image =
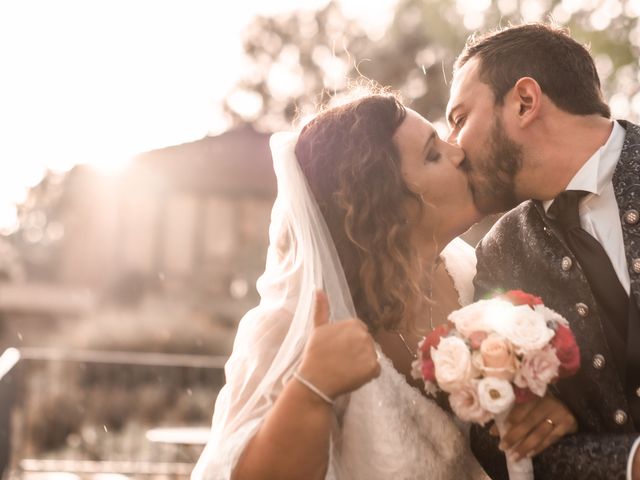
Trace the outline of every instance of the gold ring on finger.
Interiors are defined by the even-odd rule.
[[[546,418],[545,421],[548,424],[553,428],[551,429],[555,428],[555,424],[550,418]]]

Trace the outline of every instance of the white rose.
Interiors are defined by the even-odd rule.
[[[493,319],[500,316],[503,311],[513,307],[512,303],[499,299],[489,299],[487,300],[480,300],[455,311],[450,314],[448,318],[451,322],[455,324],[456,330],[466,338],[470,337],[473,332],[483,332],[490,333],[493,329]]]
[[[534,308],[536,312],[538,312],[543,315],[548,324],[549,322],[559,324],[566,326],[570,326],[569,325],[568,321],[561,315],[555,311],[543,305],[536,305]]]
[[[439,386],[443,390],[449,392],[453,391],[472,376],[471,354],[467,345],[461,338],[453,336],[442,338],[437,348],[431,347],[431,357],[435,366],[435,376]]]
[[[516,353],[542,349],[548,344],[555,334],[553,330],[548,327],[543,313],[532,309],[526,305],[514,306],[510,309],[504,310],[499,317],[494,318],[494,324],[496,332],[509,340],[516,348]]]
[[[493,377],[487,377],[480,380],[478,384],[478,394],[479,402],[482,408],[496,415],[506,412],[512,407],[515,401],[515,395],[511,383],[505,380]]]

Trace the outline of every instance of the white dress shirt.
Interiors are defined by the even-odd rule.
[[[613,127],[607,142],[595,152],[575,175],[569,183],[566,190],[579,190],[591,192],[582,199],[579,208],[579,215],[582,228],[598,240],[603,247],[609,258],[620,282],[628,295],[630,291],[630,277],[628,271],[618,205],[615,196],[612,180],[615,169],[622,151],[625,135],[625,129],[617,122],[613,122]],[[640,443],[640,438],[635,441],[630,452],[627,468],[627,479],[631,480],[632,462]],[[542,203],[546,213],[554,200],[551,200]]]
[[[579,190],[591,192],[582,199],[579,208],[579,214],[582,228],[600,242],[608,256],[617,276],[628,295],[630,291],[630,278],[627,266],[619,210],[613,187],[612,178],[621,153],[626,131],[618,122],[613,122],[613,127],[607,142],[595,152],[575,175],[569,183],[566,190]],[[542,203],[546,212],[552,204],[553,200]]]

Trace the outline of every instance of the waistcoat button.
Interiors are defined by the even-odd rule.
[[[606,363],[604,356],[600,354],[597,354],[593,356],[592,360],[592,364],[595,369],[599,370],[603,369]]]
[[[579,316],[584,318],[584,317],[588,316],[589,312],[589,307],[585,304],[581,302],[580,302],[575,305],[575,307],[577,312]]]
[[[625,424],[627,420],[627,413],[620,409],[615,411],[614,416],[614,420],[616,424],[621,425]]]
[[[633,209],[630,209],[625,212],[623,216],[624,222],[629,225],[633,225],[637,224],[640,219],[640,214],[637,210]]]

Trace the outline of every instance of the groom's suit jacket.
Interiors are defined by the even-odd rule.
[[[478,261],[477,274],[474,281],[477,299],[484,298],[496,290],[520,289],[541,297],[546,305],[563,315],[570,323],[581,351],[581,368],[576,376],[563,380],[552,389],[573,412],[579,422],[579,433],[567,437],[534,458],[535,479],[625,479],[629,452],[638,435],[639,419],[635,422],[630,410],[639,401],[640,391],[633,395],[624,392],[625,379],[614,363],[614,350],[608,341],[608,329],[614,328],[601,321],[595,299],[576,259],[565,243],[561,234],[545,214],[541,202],[528,200],[502,217],[479,244],[476,251]],[[619,121],[626,131],[622,152],[612,180],[619,210],[628,269],[631,281],[631,300],[640,306],[640,127],[629,122]],[[507,478],[504,457],[497,449],[497,441],[488,435],[486,429],[474,428],[472,432],[472,449],[492,478]]]

